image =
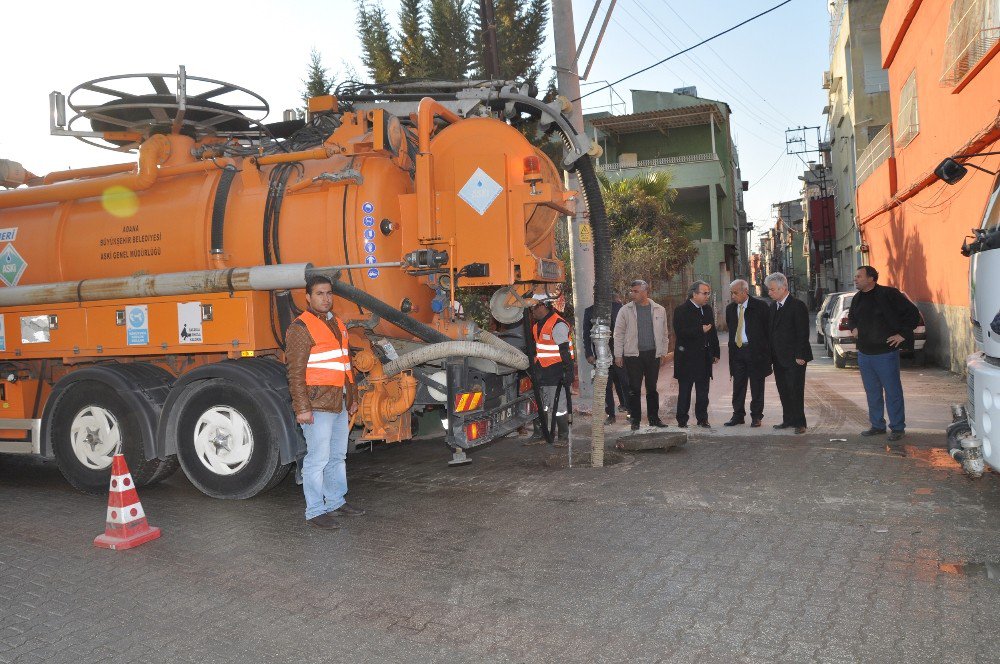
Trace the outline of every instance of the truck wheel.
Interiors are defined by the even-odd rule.
[[[94,380],[82,380],[69,385],[55,404],[51,414],[52,448],[58,467],[69,483],[78,489],[90,493],[107,492],[110,476],[110,469],[113,456],[120,452],[124,454],[135,484],[141,486],[149,482],[161,464],[157,458],[147,459],[144,452],[143,427],[139,426],[136,416],[110,385]]]
[[[845,368],[847,364],[847,360],[846,355],[841,354],[834,352],[834,361],[835,367],[840,369]]]
[[[224,379],[214,378],[191,384],[176,409],[177,456],[186,476],[200,491],[212,497],[226,499],[243,499],[252,497],[279,482],[288,473],[288,467],[281,464],[276,430],[270,426],[264,405],[242,386]]]

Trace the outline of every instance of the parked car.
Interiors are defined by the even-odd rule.
[[[816,343],[821,344],[825,344],[825,328],[836,300],[836,297],[844,292],[831,292],[826,295],[821,304],[817,312],[816,321]]]
[[[825,326],[827,355],[834,358],[834,363],[837,368],[842,368],[846,367],[848,360],[856,361],[857,357],[856,343],[848,324],[848,313],[854,293],[842,293],[835,298],[829,319]],[[924,319],[921,312],[920,317],[920,323],[914,331],[914,349],[901,352],[903,357],[912,358],[915,365],[923,367],[926,361],[924,348],[926,341],[926,328]],[[910,299],[904,291],[904,296]]]

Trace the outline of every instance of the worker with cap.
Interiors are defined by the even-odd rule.
[[[533,321],[532,328],[536,352],[532,372],[533,381],[540,387],[542,398],[540,417],[545,417],[550,431],[554,419],[559,439],[568,440],[568,414],[566,392],[574,380],[574,352],[570,325],[554,310],[552,298],[545,294],[534,294],[531,311]],[[561,380],[565,385],[565,390],[560,390],[558,403],[553,417],[548,413],[552,409],[557,388]]]

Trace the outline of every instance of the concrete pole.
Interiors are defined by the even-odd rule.
[[[588,409],[593,401],[593,392],[590,378],[591,366],[585,359],[586,342],[583,332],[583,318],[585,309],[593,304],[594,274],[592,234],[589,221],[589,215],[583,202],[582,186],[575,173],[569,173],[569,188],[580,192],[577,213],[575,217],[568,220],[568,234],[571,253],[573,300],[576,324],[575,331],[577,354],[577,368],[580,390],[580,398],[574,402],[579,404],[581,410]],[[573,102],[569,117],[574,128],[582,134],[584,128],[579,78],[576,59],[576,44],[572,0],[552,0],[552,15],[555,49],[558,92]]]

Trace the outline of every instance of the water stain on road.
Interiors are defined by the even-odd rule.
[[[958,576],[981,579],[987,579],[996,582],[1000,582],[1000,563],[996,562],[944,562],[939,564],[939,570],[945,573]]]

